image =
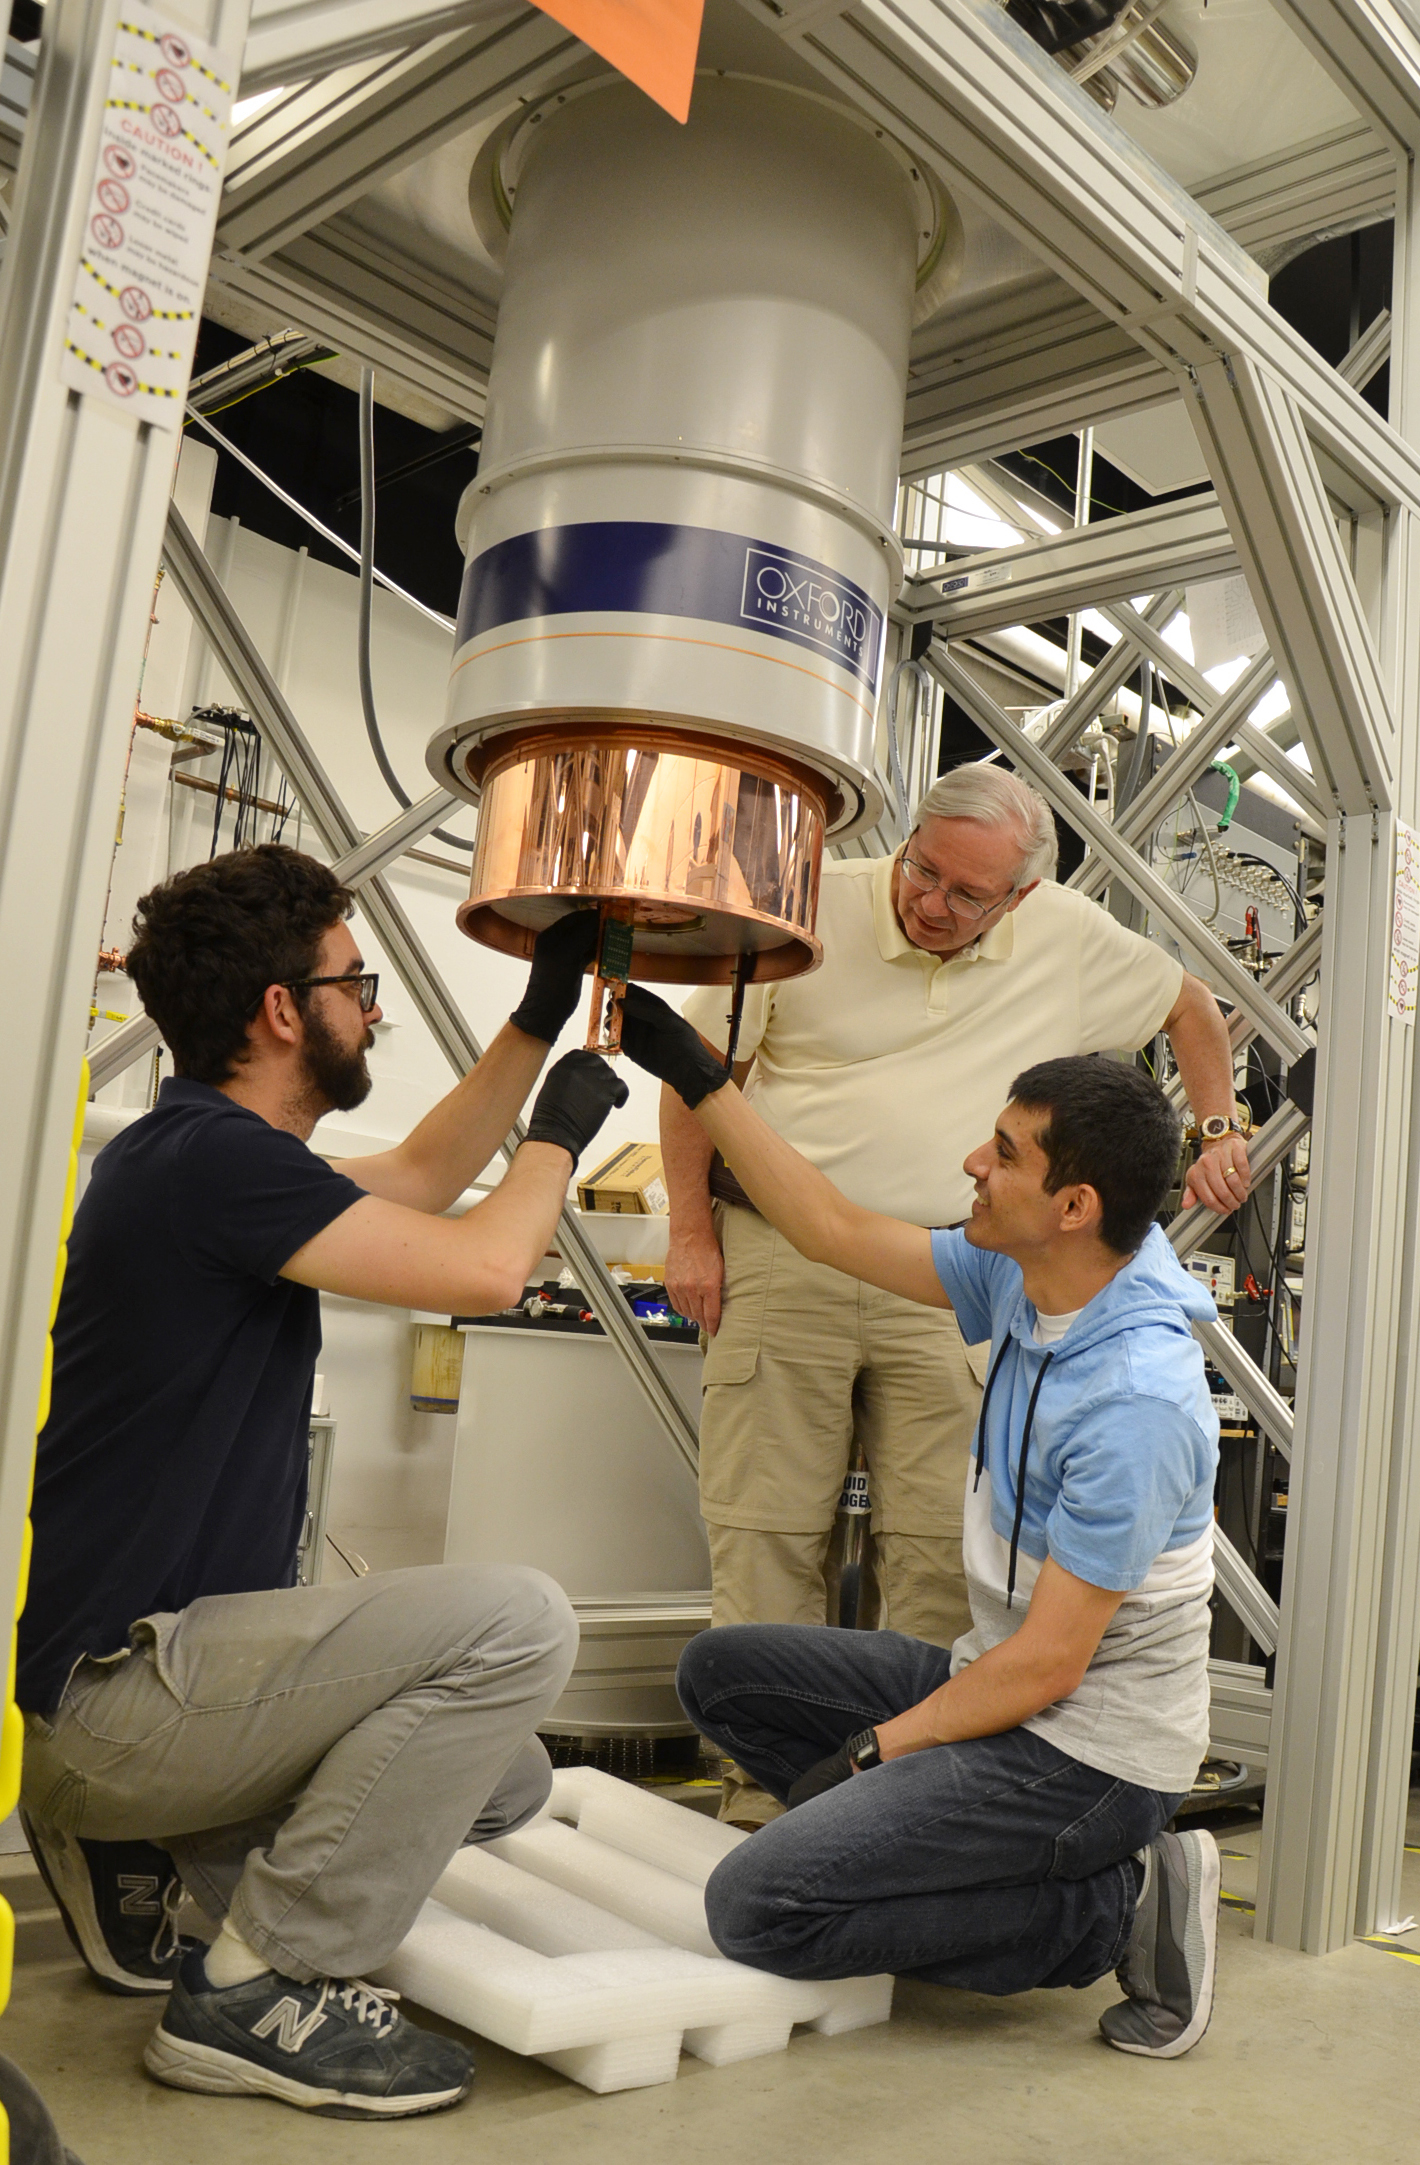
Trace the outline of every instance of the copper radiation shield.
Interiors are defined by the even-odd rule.
[[[460,929],[483,944],[520,957],[530,954],[536,933],[573,908],[607,905],[635,926],[633,977],[664,982],[728,982],[741,954],[754,953],[756,981],[793,977],[817,966],[823,953],[814,931],[825,825],[825,783],[806,769],[742,743],[658,727],[601,721],[510,731],[485,745],[479,826],[468,900],[457,913]]]

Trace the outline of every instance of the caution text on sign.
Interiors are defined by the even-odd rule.
[[[193,357],[221,187],[232,98],[231,69],[220,53],[139,0],[123,0],[116,37],[99,151],[61,364],[63,381],[167,429],[179,429]]]

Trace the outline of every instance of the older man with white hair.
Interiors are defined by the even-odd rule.
[[[1054,879],[1057,836],[1045,799],[997,765],[966,764],[939,780],[921,801],[909,839],[895,856],[826,865],[817,922],[825,959],[817,973],[747,991],[734,1069],[760,1115],[856,1204],[918,1224],[952,1225],[969,1215],[973,1193],[962,1160],[987,1137],[1016,1072],[1051,1057],[1136,1050],[1166,1030],[1204,1143],[1185,1196],[1227,1213],[1248,1193],[1247,1153],[1225,1023],[1212,992],[1168,953]],[[945,1647],[971,1625],[960,1549],[965,1479],[982,1378],[951,1313],[923,1308],[798,1255],[754,1209],[712,1152],[703,1127],[667,1089],[660,1122],[672,1224],[666,1278],[669,1298],[707,1334],[701,1437],[701,1502],[711,1545],[714,1624],[825,1622],[825,1556],[844,1477],[857,1445],[868,1464],[881,1625]],[[728,996],[720,986],[697,991],[684,1013],[722,1056],[728,1041]],[[779,1805],[736,1772],[727,1781],[721,1816],[751,1826],[777,1814]]]

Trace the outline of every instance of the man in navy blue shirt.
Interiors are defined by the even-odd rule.
[[[785,1625],[724,1627],[698,1636],[683,1654],[677,1688],[695,1724],[790,1809],[717,1866],[706,1888],[709,1927],[723,1953],[788,1977],[827,1978],[890,1971],[989,1994],[1091,1984],[1115,1967],[1126,1997],[1100,2017],[1108,2043],[1129,2054],[1176,2058],[1204,2035],[1212,2007],[1219,1864],[1211,1835],[1167,1830],[1207,1748],[1209,1606],[1218,1425],[1192,1323],[1215,1312],[1154,1221],[1179,1163],[1181,1125],[1163,1093],[1142,1071],[1101,1056],[1047,1060],[1018,1076],[992,1135],[964,1160],[977,1196],[965,1227],[929,1230],[855,1206],[753,1112],[690,1025],[639,987],[626,1000],[623,1049],[683,1096],[761,1213],[801,1253],[931,1307],[956,1308],[967,1342],[991,1341],[962,1545],[973,1623],[948,1652],[903,1635]]]
[[[594,1053],[568,1054],[543,1082],[522,1144],[498,1187],[462,1219],[443,1215],[502,1143],[578,999],[597,924],[594,912],[565,918],[539,937],[525,997],[475,1069],[393,1150],[329,1165],[307,1147],[317,1119],[364,1099],[377,989],[348,925],[352,899],[323,865],[273,844],[182,872],[141,900],[127,967],[175,1062],[154,1108],[102,1151],[75,1219],[55,1332],[52,1410],[38,1447],[29,1592],[20,1627],[16,1698],[27,1715],[23,1806],[30,1843],[86,1963],[109,1990],[171,1994],[145,2060],[160,2080],[210,2093],[265,2094],[314,2110],[390,2118],[456,2103],[473,2072],[464,2047],[413,2026],[363,1976],[389,1958],[457,1846],[517,1826],[546,1800],[551,1768],[534,1732],[571,1673],[577,1627],[565,1595],[540,1572],[489,1566],[422,1568],[335,1586],[294,1587],[322,1291],[415,1309],[494,1312],[516,1301],[550,1241],[578,1155],[627,1090]],[[207,1953],[171,1928],[184,1886],[221,1927]]]

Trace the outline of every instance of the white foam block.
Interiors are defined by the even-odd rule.
[[[763,2056],[786,2050],[790,2040],[792,2025],[769,2022],[739,2022],[686,2029],[683,2038],[683,2050],[711,2065],[724,2066],[749,2058]]]
[[[717,1952],[706,1921],[703,1887],[620,1851],[556,1820],[546,1820],[486,1845],[496,1857],[585,1899],[650,1932],[663,1941],[713,1958]]]
[[[459,1851],[381,1979],[449,2018],[519,2053],[536,2057],[599,2093],[673,2079],[681,2046],[713,2066],[785,2049],[793,2026],[806,2024],[830,2034],[888,2020],[894,1980],[882,1977],[811,1983],[785,1980],[725,1959],[712,1946],[704,1918],[703,1883],[718,1861],[747,1837],[588,1769],[557,1775],[548,1809],[515,1836]]]
[[[581,1833],[703,1888],[715,1866],[751,1836],[745,1831],[724,1825],[591,1768],[556,1771],[547,1814],[574,1823]]]
[[[661,2036],[610,2041],[605,2043],[538,2055],[546,2064],[598,2094],[674,2081],[678,2072],[681,2043],[680,2032],[673,2031]]]
[[[678,2032],[704,2017],[713,2022],[749,2018],[765,2010],[761,1996],[751,2005],[734,1974],[740,1966],[711,1963],[668,1946],[549,1958],[532,1952],[430,1900],[380,1978],[424,2005],[518,2053],[535,2054],[620,2038]],[[767,1987],[782,1981],[764,1978]]]
[[[486,1846],[468,1846],[458,1852],[434,1889],[434,1897],[459,1915],[502,1934],[534,1952],[548,1956],[662,1947],[664,1943],[651,1933],[491,1853]]]

